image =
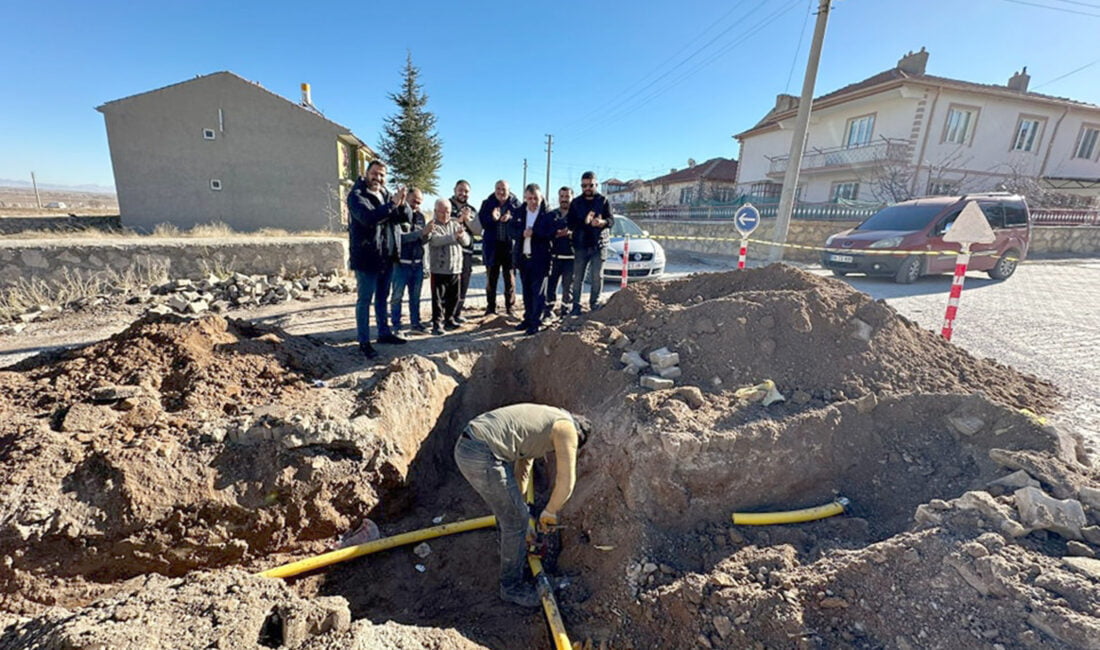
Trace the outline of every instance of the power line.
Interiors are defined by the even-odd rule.
[[[1001,1],[1022,5],[1029,6],[1078,15],[1081,15],[1100,18],[1100,14],[1087,12],[1066,8],[1043,4],[1035,2],[1030,2],[1026,0],[1003,0]]]
[[[807,5],[807,12],[805,16],[798,43],[792,61],[784,91],[789,93],[790,85],[796,65],[801,46],[804,39],[809,16],[812,14],[813,4],[813,0],[808,0]]]
[[[1075,5],[1088,7],[1100,9],[1100,4],[1091,3],[1085,2],[1078,0],[1054,0],[1056,1]]]
[[[1071,71],[1036,86],[1031,89],[1033,90],[1047,86],[1068,77],[1092,66],[1100,62],[1100,57]]]

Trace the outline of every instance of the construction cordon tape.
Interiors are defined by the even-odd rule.
[[[904,257],[912,255],[941,256],[950,256],[957,255],[959,251],[905,251],[862,249],[849,249],[804,245],[749,238],[737,238],[667,235],[656,235],[650,234],[647,238],[658,240],[700,241],[717,242],[746,242],[750,243],[826,253],[893,256]],[[971,257],[996,256],[997,251],[980,251],[971,253]],[[1025,263],[1015,258],[1005,258],[1010,260]]]

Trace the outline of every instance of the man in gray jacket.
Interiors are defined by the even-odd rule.
[[[454,329],[460,326],[456,321],[459,287],[463,264],[462,247],[470,244],[470,238],[463,224],[451,219],[451,202],[446,199],[438,199],[434,206],[434,218],[426,226],[423,232],[429,248],[430,268],[430,284],[432,296],[432,307],[433,335],[443,335],[443,328]]]

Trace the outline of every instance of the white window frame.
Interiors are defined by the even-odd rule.
[[[959,187],[957,182],[940,179],[934,179],[929,181],[927,195],[932,196],[951,196],[960,194]]]
[[[957,104],[951,104],[948,108],[947,114],[945,118],[944,127],[941,143],[965,145],[969,146],[973,142],[973,138],[980,112],[980,107]],[[969,116],[962,128],[962,133],[958,132],[958,122],[952,124],[952,113]]]
[[[1046,121],[1045,117],[1034,115],[1021,114],[1017,121],[1009,151],[1028,153],[1037,153],[1040,148]],[[1025,130],[1025,125],[1034,124],[1033,129]]]
[[[211,191],[221,191],[223,188],[223,184],[221,180],[216,178],[214,179],[210,179],[209,183]]]
[[[850,181],[842,181],[833,183],[831,191],[831,201],[835,203],[840,199],[851,200],[858,200],[859,188],[860,183],[857,179]],[[842,192],[846,188],[851,191]]]
[[[847,123],[845,131],[844,148],[855,148],[869,145],[872,142],[876,113],[871,113],[850,118]],[[853,136],[856,138],[853,143]]]
[[[1082,126],[1076,143],[1075,144],[1073,158],[1076,159],[1097,160],[1097,150],[1100,149],[1100,124],[1085,123]],[[1087,152],[1085,150],[1087,144]]]
[[[203,128],[203,139],[208,140],[216,140],[216,130],[208,128]]]

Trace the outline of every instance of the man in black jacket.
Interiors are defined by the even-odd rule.
[[[373,299],[377,323],[378,343],[405,343],[405,339],[395,336],[390,330],[387,311],[389,290],[394,263],[399,253],[392,226],[408,221],[405,209],[406,188],[400,187],[392,198],[385,187],[386,164],[376,159],[369,164],[366,176],[359,178],[348,195],[350,255],[349,267],[355,271],[357,282],[356,323],[360,351],[369,359],[375,358],[377,353],[370,343],[370,306]]]
[[[486,315],[496,313],[496,299],[497,279],[503,270],[504,301],[508,315],[513,315],[515,306],[515,281],[512,256],[512,239],[509,223],[512,213],[520,207],[518,199],[510,192],[508,182],[499,179],[495,185],[494,193],[482,202],[478,215],[479,222],[483,230],[483,254],[487,275],[486,293],[487,303]]]
[[[514,266],[519,270],[523,290],[524,310],[524,319],[516,328],[530,335],[538,332],[546,298],[546,282],[551,263],[551,242],[553,235],[553,223],[546,210],[540,187],[532,182],[524,190],[524,205],[513,212],[511,221],[514,244],[513,253]]]
[[[597,179],[595,172],[585,171],[581,179],[582,194],[572,200],[567,218],[570,230],[572,230],[575,260],[574,270],[572,315],[581,315],[581,294],[586,271],[589,276],[590,285],[589,308],[596,309],[603,285],[603,260],[606,249],[610,241],[610,231],[613,221],[609,201],[596,191]]]
[[[549,213],[554,226],[554,235],[551,252],[551,267],[547,287],[544,320],[552,317],[557,302],[556,297],[559,280],[562,288],[561,313],[562,317],[572,304],[573,294],[574,254],[571,231],[568,226],[568,213],[573,197],[573,189],[566,185],[558,190],[559,208]]]
[[[463,261],[462,272],[460,277],[459,294],[454,321],[458,323],[462,323],[467,320],[461,315],[465,305],[465,301],[472,274],[473,262],[473,237],[481,235],[482,229],[477,216],[477,211],[468,203],[470,194],[470,184],[464,180],[460,180],[455,184],[454,193],[450,200],[452,209],[451,214],[464,228],[470,240],[468,245],[462,247]]]

